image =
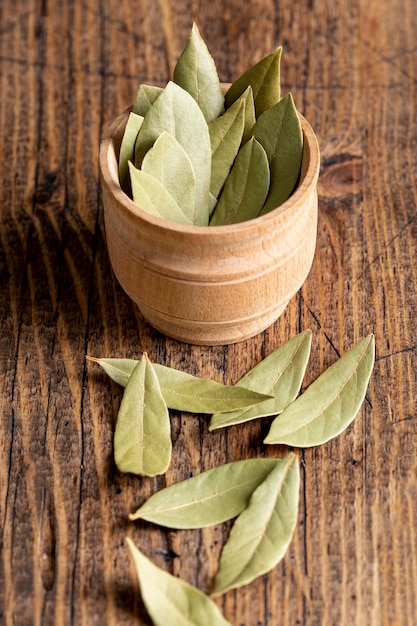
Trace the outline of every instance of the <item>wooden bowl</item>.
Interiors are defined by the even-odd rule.
[[[100,174],[104,193],[103,200],[107,245],[113,270],[123,289],[138,306],[142,314],[156,329],[173,338],[189,343],[204,345],[231,344],[256,335],[278,319],[289,301],[301,287],[310,270],[315,250],[317,227],[317,184],[320,162],[318,143],[310,124],[300,115],[304,138],[302,169],[299,185],[289,199],[278,208],[261,217],[235,225],[217,226],[188,226],[154,217],[137,206],[121,189],[118,177],[118,155],[129,109],[111,123],[100,147]]]

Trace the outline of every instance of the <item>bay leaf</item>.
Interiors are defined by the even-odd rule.
[[[262,215],[277,207],[288,199],[295,187],[300,174],[303,148],[303,138],[301,124],[291,94],[288,94],[277,104],[259,117],[252,131],[253,136],[259,141],[265,150],[270,164],[271,180],[269,192],[265,204],[260,213]]]
[[[211,217],[213,213],[217,203],[217,197],[216,197],[211,193],[209,193],[209,218]]]
[[[128,472],[144,476],[153,476],[164,473],[169,467],[172,448],[170,432],[170,422],[167,406],[160,390],[159,383],[152,365],[147,356],[143,355],[133,371],[126,386],[116,421],[114,440],[114,453],[116,465],[121,472]]]
[[[225,411],[229,411],[247,406],[251,406],[257,402],[262,402],[270,396],[251,390],[234,386],[224,385],[215,381],[194,376],[188,373],[162,365],[154,363],[153,368],[158,378],[161,391],[168,407],[175,410],[197,413],[209,413]],[[99,364],[113,381],[125,387],[138,361],[134,359],[100,358],[88,357],[89,360]]]
[[[139,550],[130,538],[126,538],[134,563],[141,593],[145,607],[155,626],[205,626],[232,626],[222,615],[218,607],[209,597],[188,583],[158,567]]]
[[[133,200],[139,207],[155,216],[165,219],[188,225],[192,224],[191,220],[184,212],[160,181],[150,174],[142,170],[138,169],[129,161],[129,170],[130,174]]]
[[[156,100],[163,92],[163,88],[161,87],[141,84],[138,89],[132,111],[144,117],[147,113]]]
[[[155,177],[162,184],[191,223],[194,221],[196,180],[191,162],[188,156],[176,139],[164,131],[158,138],[151,149],[147,153],[144,157],[141,170]]]
[[[176,139],[188,155],[192,164],[196,180],[195,225],[208,225],[209,201],[209,193],[211,173],[211,146],[208,125],[200,108],[192,96],[178,85],[170,81],[163,92],[157,99],[148,112],[145,117],[137,138],[136,144],[135,165],[140,168],[145,155],[161,134],[165,131]]]
[[[253,91],[250,85],[249,85],[242,95],[240,99],[243,99],[245,103],[245,121],[243,135],[242,143],[246,143],[250,137],[254,126],[256,122],[256,118],[255,107],[254,102]]]
[[[239,223],[257,217],[263,205],[268,192],[270,177],[268,161],[265,151],[260,144],[252,137],[239,151],[210,220],[210,226]]]
[[[257,118],[265,111],[277,104],[280,99],[280,64],[282,48],[281,46],[270,54],[259,61],[240,76],[230,87],[225,96],[225,104],[227,109],[241,96],[248,86],[252,88]]]
[[[369,335],[347,352],[320,375],[307,389],[302,395],[285,409],[282,414],[275,419],[264,442],[268,444],[284,444],[301,447],[310,447],[325,443],[342,432],[353,420],[357,414],[364,399],[374,363],[375,341],[373,335]]]
[[[274,568],[284,556],[291,541],[298,515],[299,488],[300,476],[298,459],[293,452],[284,457],[253,492],[248,505],[234,522],[221,554],[219,568],[215,578],[213,596],[219,595],[229,590],[247,584]]]
[[[174,69],[173,78],[174,82],[191,94],[201,108],[207,122],[210,122],[219,116],[224,112],[224,96],[221,87],[215,63],[208,49],[206,44],[200,34],[197,25],[193,24],[192,30],[186,46],[180,56]]]
[[[131,112],[128,117],[120,148],[119,157],[119,178],[121,187],[129,196],[131,193],[131,188],[129,172],[128,162],[134,160],[135,152],[135,144],[138,133],[144,118],[141,116]]]
[[[229,173],[238,152],[242,140],[245,121],[245,101],[240,99],[232,105],[225,114],[217,118],[209,124],[209,130],[211,143],[212,161],[210,192],[217,198]]]
[[[239,515],[246,507],[254,490],[263,482],[279,461],[275,459],[249,459],[225,464],[206,471],[180,482],[167,487],[153,494],[145,503],[128,517],[132,520],[143,519],[166,527],[178,529],[190,529],[201,528],[224,522]]]
[[[221,427],[229,426],[245,422],[257,418],[279,414],[295,399],[299,392],[305,372],[310,353],[312,332],[308,329],[299,334],[274,351],[259,363],[235,384],[240,386],[274,396],[269,399],[250,407],[222,414],[218,413],[212,416],[209,429],[211,431]]]

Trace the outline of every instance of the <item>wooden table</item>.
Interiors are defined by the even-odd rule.
[[[233,626],[342,626],[411,626],[417,623],[417,425],[416,298],[417,268],[417,14],[413,0],[280,0],[186,2],[170,0],[84,0],[59,3],[3,0],[0,9],[0,287],[0,444],[0,624],[12,626],[151,624],[142,605],[125,539],[128,535],[158,565],[208,592],[227,533],[223,525],[199,531],[170,531],[126,518],[152,491],[227,461],[281,453],[261,446],[269,422],[261,420],[208,434],[207,417],[172,412],[173,462],[165,477],[142,479],[118,473],[113,462],[112,437],[122,391],[84,356],[138,357],[145,350],[153,361],[232,384],[274,349],[306,327],[313,330],[312,354],[304,386],[370,331],[376,335],[376,363],[367,398],[354,423],[341,436],[320,447],[299,451],[302,464],[301,506],[295,535],[285,559],[267,576],[215,600]],[[118,285],[109,263],[105,241],[97,163],[99,140],[110,120],[132,102],[139,82],[163,85],[170,77],[195,19],[217,63],[221,80],[231,81],[261,57],[283,44],[282,82],[318,134],[322,156],[317,253],[309,277],[279,320],[259,336],[232,346],[200,347],[180,343],[153,331]]]

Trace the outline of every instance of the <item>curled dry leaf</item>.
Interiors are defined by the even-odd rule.
[[[193,586],[161,569],[154,564],[136,547],[130,538],[126,538],[134,562],[143,601],[148,612],[155,626],[205,626],[232,626],[229,622],[223,617],[215,603],[206,595]]]
[[[341,357],[313,382],[302,395],[285,409],[282,414],[275,419],[264,442],[268,444],[284,444],[301,447],[308,447],[322,444],[341,433],[355,418],[364,399],[374,363],[375,342],[373,335],[369,335]]]
[[[170,465],[172,447],[170,435],[170,424],[168,410],[160,389],[158,379],[148,358],[145,354],[134,369],[126,387],[117,417],[114,438],[114,453],[116,465],[120,471],[141,475],[152,476],[164,473]]]

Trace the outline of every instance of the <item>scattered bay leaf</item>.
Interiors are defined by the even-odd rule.
[[[178,85],[170,81],[163,92],[157,99],[146,115],[138,135],[136,143],[135,166],[140,169],[145,155],[161,134],[165,131],[176,139],[190,158],[196,179],[195,225],[208,225],[209,201],[209,192],[211,173],[211,146],[208,125],[200,108],[192,96]]]
[[[373,335],[369,335],[334,363],[311,384],[302,395],[285,409],[282,414],[275,419],[264,442],[268,444],[284,444],[301,447],[315,446],[326,442],[339,434],[353,421],[364,399],[374,363],[375,342]]]
[[[150,174],[142,170],[138,169],[129,161],[129,169],[131,181],[133,201],[142,209],[158,217],[184,224],[192,224],[191,220],[184,212],[161,182],[156,178]]]
[[[284,457],[253,492],[249,503],[233,524],[228,538],[223,548],[218,571],[215,579],[213,595],[220,595],[228,590],[242,586],[271,570],[284,556],[291,541],[298,514],[299,486],[300,477],[298,460],[293,452]]]
[[[301,124],[291,94],[288,94],[277,104],[262,114],[258,119],[252,131],[253,136],[259,141],[267,153],[271,174],[271,182],[269,192],[264,206],[260,214],[262,215],[277,207],[288,199],[295,187],[299,177],[301,166],[303,147],[303,138]]]
[[[212,415],[209,430],[241,423],[257,418],[279,414],[295,399],[299,392],[305,372],[311,348],[311,330],[305,330],[287,342],[264,359],[235,384],[235,385],[255,390],[259,392],[272,395],[272,398],[251,407],[227,413]]]
[[[121,188],[130,196],[131,188],[128,162],[134,160],[135,150],[135,144],[138,133],[144,118],[141,116],[131,112],[128,117],[120,148],[119,159],[119,176]]]
[[[145,354],[133,370],[125,389],[116,422],[114,438],[114,452],[116,465],[120,471],[149,476],[165,473],[170,463],[172,447],[170,433],[170,424],[168,410],[164,399],[161,393],[158,380],[152,365]]]
[[[154,177],[162,184],[191,223],[194,221],[196,180],[191,162],[188,156],[176,139],[164,131],[158,138],[153,146],[146,154],[142,163],[142,171],[148,173]]]
[[[169,528],[184,529],[201,528],[220,523],[233,518],[240,514],[246,507],[254,490],[261,484],[280,461],[273,459],[251,459],[228,463],[201,473],[188,479],[172,485],[155,493],[134,513],[128,517],[132,520],[143,519]]]
[[[216,206],[210,221],[210,226],[238,223],[257,217],[263,205],[269,189],[270,175],[268,161],[265,151],[256,139],[252,137],[239,151]]]
[[[154,363],[153,368],[158,378],[161,391],[168,407],[175,410],[197,413],[209,413],[225,411],[230,411],[252,405],[257,402],[262,402],[270,396],[242,387],[224,385],[215,381],[194,376],[185,372],[159,364]],[[98,363],[113,381],[125,387],[138,361],[134,359],[100,358],[88,357],[90,361]]]
[[[138,89],[132,111],[144,117],[156,100],[161,94],[163,91],[163,87],[152,86],[144,84],[141,84]]]
[[[280,99],[280,63],[282,47],[280,47],[254,65],[241,75],[230,87],[225,96],[226,109],[241,96],[248,86],[252,87],[257,118],[265,111],[278,103]]]
[[[212,121],[209,125],[212,155],[212,168],[211,175],[210,192],[217,198],[229,173],[238,152],[242,140],[245,121],[245,103],[243,99],[240,99],[232,105],[225,114]]]
[[[142,553],[135,545],[130,538],[126,538],[135,566],[143,602],[155,626],[207,626],[232,626],[222,615],[217,606],[210,598],[188,583],[159,568]]]
[[[221,88],[216,66],[214,61],[205,43],[200,34],[197,25],[193,24],[192,30],[186,46],[180,56],[174,69],[173,78],[174,82],[191,94],[201,108],[207,122],[210,122],[219,116],[224,112],[224,96]]]

